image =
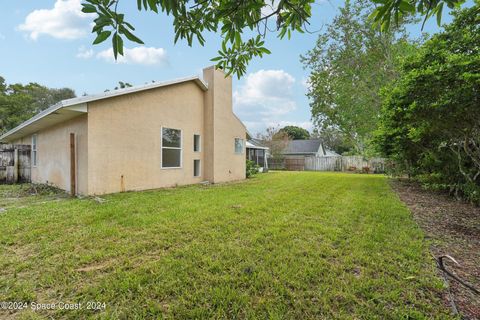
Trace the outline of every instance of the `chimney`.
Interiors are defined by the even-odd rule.
[[[225,161],[219,151],[215,154],[215,147],[219,148],[221,141],[225,139],[220,129],[223,124],[228,123],[228,121],[233,114],[232,103],[232,79],[230,76],[226,77],[224,71],[213,66],[203,69],[203,79],[208,85],[208,89],[205,94],[204,103],[204,151],[204,176],[206,180],[214,183],[218,180],[214,168],[218,167],[221,161]]]

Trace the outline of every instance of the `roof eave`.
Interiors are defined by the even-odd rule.
[[[208,90],[208,85],[201,79],[197,76],[185,78],[161,82],[118,90],[101,94],[94,95],[63,100],[39,113],[11,130],[0,136],[0,142],[10,142],[16,139],[23,137],[24,135],[12,138],[12,135],[53,113],[58,111],[63,108],[81,105],[89,102],[101,100],[137,92],[168,86],[190,81],[194,81],[199,86],[201,90],[206,91]]]

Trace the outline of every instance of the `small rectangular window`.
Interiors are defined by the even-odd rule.
[[[32,156],[32,164],[34,167],[37,166],[37,134],[33,134],[35,135],[32,135],[32,144],[31,148]]]
[[[235,138],[235,153],[238,154],[242,154],[243,152],[243,148],[244,146],[243,141],[244,143],[243,139],[237,138]]]
[[[182,143],[181,130],[177,129],[166,128],[162,128],[162,168],[180,168],[182,160]]]
[[[199,177],[200,175],[201,170],[200,165],[200,160],[195,159],[194,162],[194,177]]]
[[[194,152],[200,152],[200,135],[194,134]]]

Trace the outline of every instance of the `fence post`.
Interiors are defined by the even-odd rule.
[[[15,147],[14,150],[14,156],[13,173],[13,182],[16,183],[18,182],[19,174],[19,152],[18,147]]]
[[[76,167],[75,146],[75,135],[74,133],[70,133],[70,183],[71,195],[74,196],[76,195]]]

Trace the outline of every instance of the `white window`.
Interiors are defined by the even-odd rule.
[[[37,165],[37,134],[33,134],[32,137],[32,144],[31,148],[32,156],[32,164],[35,168]]]
[[[193,146],[194,152],[200,152],[201,148],[200,147],[201,144],[200,135],[194,134],[194,148]]]
[[[244,140],[239,138],[235,138],[235,153],[238,154],[242,154],[243,152],[244,144]]]
[[[161,161],[162,161],[161,168],[182,168],[182,131],[178,129],[162,128],[162,150]]]
[[[196,159],[194,161],[194,177],[199,177],[201,173],[200,160]]]

